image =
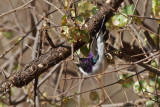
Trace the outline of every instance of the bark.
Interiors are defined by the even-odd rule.
[[[61,61],[64,60],[71,55],[71,49],[70,44],[66,43],[66,44],[55,49],[52,49],[45,54],[40,56],[38,59],[35,59],[23,68],[13,74],[1,84],[0,91],[6,91],[9,87],[13,86],[18,87],[22,87],[28,84],[34,79],[38,76],[47,71],[47,70],[55,65]],[[93,36],[99,31],[101,23],[105,15],[106,17],[106,18],[105,22],[109,20],[109,19],[117,9],[123,1],[124,0],[110,0],[112,1],[108,4],[106,4],[102,5],[98,12],[86,23],[85,30],[86,28],[90,36]],[[78,42],[74,45],[74,49],[75,51],[81,47],[86,43],[83,42]]]

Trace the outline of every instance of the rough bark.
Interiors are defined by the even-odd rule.
[[[17,72],[13,74],[7,79],[2,83],[1,84],[0,91],[4,91],[8,89],[9,87],[14,86],[18,87],[22,87],[28,84],[34,79],[38,76],[39,76],[50,68],[52,67],[61,61],[64,60],[71,55],[71,48],[69,44],[67,43],[66,42],[65,46],[61,46],[55,49],[51,49],[50,51],[43,55],[42,55],[37,59],[35,59],[23,68],[18,71]],[[108,4],[104,4],[100,9],[100,10],[86,23],[85,30],[86,28],[90,36],[92,36],[98,32],[100,28],[101,23],[104,17],[105,14],[106,16],[106,20],[104,21],[108,21],[108,20],[113,14],[117,9],[123,1],[124,0],[110,0],[112,1]],[[75,51],[84,45],[86,43],[81,42],[77,42],[74,47],[74,49]]]

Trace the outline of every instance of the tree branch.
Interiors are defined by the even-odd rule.
[[[9,87],[14,86],[18,87],[22,87],[28,84],[34,79],[38,76],[39,76],[50,68],[52,67],[61,61],[64,60],[71,55],[71,48],[69,43],[66,43],[66,44],[55,49],[52,49],[45,54],[40,56],[38,59],[35,59],[30,63],[23,68],[18,71],[10,76],[10,77],[1,84],[0,91],[6,91]],[[108,20],[113,14],[116,9],[117,11],[117,9],[123,1],[124,0],[113,0],[108,4],[104,4],[100,9],[86,24],[85,29],[87,29],[88,32],[90,36],[92,36],[98,32],[100,28],[101,23],[103,19],[104,15],[106,15],[106,20],[104,21],[108,21]],[[86,43],[80,41],[75,44],[74,49],[75,51],[81,47]]]

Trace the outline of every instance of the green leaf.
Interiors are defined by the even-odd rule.
[[[78,106],[77,103],[73,98],[68,98],[68,97],[64,99],[62,105],[62,107],[77,107]]]
[[[132,75],[127,73],[125,74],[120,75],[120,80],[121,78],[120,83],[120,85],[121,83],[124,88],[128,88],[132,86],[134,82],[132,77],[127,79],[126,78]]]
[[[141,84],[142,88],[146,88],[148,85],[147,81],[143,80],[141,80],[140,79],[139,84]]]
[[[92,91],[92,93],[91,91],[89,95],[90,99],[90,100],[95,101],[99,100],[99,95],[96,91]]]
[[[68,10],[69,6],[69,0],[64,0],[65,11],[66,10]]]
[[[123,8],[122,7],[121,13],[125,14],[126,15],[133,15],[134,10],[133,12],[134,9],[134,5],[132,4],[133,5],[128,5]]]
[[[113,16],[112,21],[112,23],[116,26],[121,27],[125,26],[128,22],[128,20],[125,16],[117,14],[118,15]]]
[[[76,54],[80,55],[80,50],[79,48],[76,52]]]
[[[85,45],[81,47],[80,50],[81,51],[83,55],[88,56],[89,56],[89,47],[88,49],[87,45]]]
[[[69,33],[73,40],[76,41],[80,39],[80,33],[81,31],[77,28],[79,27],[72,27],[71,29],[70,27],[70,32]]]
[[[154,59],[151,61],[151,66],[155,68],[158,68],[158,65]]]
[[[133,89],[136,93],[141,94],[142,94],[142,90],[148,90],[145,88],[149,86],[147,82],[144,80],[139,80],[141,81],[136,81],[133,86]]]
[[[146,91],[149,92],[148,95],[153,95],[151,94],[155,92],[154,88],[148,85],[148,86],[145,87]]]
[[[19,66],[18,67],[19,63],[17,62],[16,62],[13,69],[16,70],[18,70]]]
[[[113,18],[109,19],[109,21],[107,21],[107,23],[105,25],[108,30],[115,30],[119,28],[113,24],[112,19]]]
[[[7,107],[7,105],[1,102],[0,103],[0,107]]]
[[[150,100],[147,100],[146,102],[146,106],[149,107],[154,107],[154,102]]]
[[[98,7],[94,6],[92,10],[92,13],[93,15],[99,10]]]
[[[141,94],[142,92],[141,88],[138,81],[136,81],[133,86],[133,91],[134,89],[135,93],[137,93]]]
[[[87,31],[86,30],[82,30],[80,33],[80,37],[83,42],[89,42],[89,36]]]
[[[80,15],[79,14],[76,18],[77,23],[80,24],[84,24],[85,22],[84,17]]]
[[[8,32],[3,32],[3,35],[8,39],[12,39],[14,34],[14,32],[12,31],[6,31]]]
[[[81,13],[87,14],[86,13],[86,11],[90,11],[89,10],[91,11],[93,9],[94,5],[92,4],[90,4],[92,3],[87,1],[83,1],[79,3],[78,6],[78,12]]]
[[[152,0],[152,14],[153,14],[155,18],[160,19],[160,1],[158,0]],[[157,22],[160,24],[160,21]]]
[[[125,14],[123,15],[122,15],[120,14],[118,14],[114,16],[113,15],[112,22],[115,26],[122,27],[126,25],[128,23],[129,19],[128,18],[124,16],[125,15],[129,15],[133,15],[134,5],[128,5],[126,6],[123,8],[122,7],[121,13],[123,14]]]
[[[69,38],[68,42],[71,43],[73,43],[75,41],[71,38]]]
[[[80,15],[84,17],[84,20],[86,20],[86,19],[91,17],[95,14],[98,9],[97,7],[90,2],[88,1],[82,1],[78,3],[78,9],[77,7],[78,15]]]
[[[67,16],[65,14],[62,18],[61,24],[63,25],[67,25]]]

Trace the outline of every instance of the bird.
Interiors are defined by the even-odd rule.
[[[89,57],[87,58],[79,58],[79,64],[77,64],[78,67],[80,72],[81,72],[85,75],[91,75],[100,73],[105,70],[107,69],[105,68],[107,68],[109,64],[105,55],[105,52],[104,43],[102,29],[103,23],[104,25],[105,16],[104,19],[103,19],[99,33],[96,34],[99,36],[95,37],[94,38],[91,44],[91,48],[90,50]]]

